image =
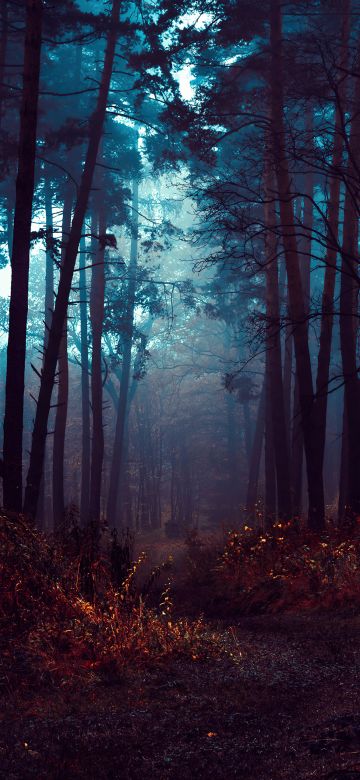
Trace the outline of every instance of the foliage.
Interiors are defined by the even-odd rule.
[[[247,527],[227,532],[224,539],[220,534],[205,536],[193,531],[186,540],[186,559],[182,562],[183,574],[180,570],[176,592],[177,606],[181,603],[187,614],[205,613],[209,617],[218,618],[219,614],[226,619],[241,615],[260,614],[305,613],[310,610],[329,610],[357,608],[360,603],[360,537],[356,533],[349,537],[347,530],[330,528],[320,537],[293,523],[276,522],[268,531]]]
[[[220,652],[215,635],[207,630],[202,620],[174,619],[170,583],[166,582],[158,608],[149,608],[147,598],[151,587],[168,566],[164,564],[156,568],[142,587],[136,586],[136,576],[146,554],[143,554],[125,571],[123,564],[129,552],[129,537],[123,539],[121,560],[124,580],[119,584],[119,540],[115,538],[107,544],[105,533],[94,545],[94,528],[87,532],[72,529],[62,541],[49,541],[19,516],[1,515],[0,520],[0,620],[3,666],[2,682],[9,688],[41,682],[66,685],[72,679],[91,675],[115,678],[124,668],[175,656],[187,656],[194,660]]]
[[[293,523],[277,522],[268,532],[246,526],[242,531],[229,531],[225,546],[217,565],[217,575],[232,588],[237,597],[241,596],[242,607],[246,611],[269,612],[319,607],[330,608],[360,603],[360,538],[355,534],[351,539],[339,529],[332,529],[320,537],[298,527]]]

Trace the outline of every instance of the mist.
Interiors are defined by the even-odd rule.
[[[316,658],[330,669],[323,706],[329,717],[348,718],[344,701],[355,702],[350,676],[357,676],[360,536],[359,228],[360,77],[359,66],[360,3],[356,0],[283,3],[278,0],[193,2],[96,0],[1,0],[0,19],[0,626],[4,625],[5,691],[18,691],[21,713],[26,701],[51,695],[66,719],[69,705],[81,720],[76,684],[97,712],[101,707],[99,685],[110,685],[102,725],[114,736],[102,768],[99,749],[74,748],[75,760],[60,759],[41,720],[51,777],[238,777],[239,756],[243,756],[242,778],[307,778],[342,769],[328,760],[314,768],[308,755],[301,765],[297,734],[302,732],[311,684],[322,695]],[[124,775],[113,767],[118,726],[105,726],[122,673],[131,700],[134,685],[135,731],[144,753],[119,738],[125,756]],[[157,748],[144,742],[142,694],[154,705],[159,663],[167,681],[158,685],[164,712]],[[323,733],[337,733],[339,756],[343,754],[339,723],[322,721],[321,703],[314,715],[318,754],[325,752]],[[166,692],[168,684],[179,704],[184,686],[183,731],[177,733]],[[8,727],[8,777],[28,777],[26,760],[12,757]],[[187,756],[186,707],[197,724],[192,755]],[[293,648],[299,703],[292,688],[290,650],[283,650],[282,630]],[[240,708],[233,691],[241,691],[250,720],[234,729]],[[352,756],[358,754],[360,726],[350,720]],[[171,752],[160,753],[170,723]],[[271,691],[277,680],[285,687],[276,703]],[[136,677],[137,666],[151,670],[145,682]],[[258,731],[267,735],[266,761]],[[342,700],[336,683],[339,674],[346,694]],[[291,744],[286,753],[281,717]],[[69,703],[61,698],[62,684],[69,692]],[[220,700],[220,717],[209,715]],[[152,736],[159,716],[152,710]],[[219,663],[224,686],[214,673]],[[226,685],[233,696],[227,710]]]

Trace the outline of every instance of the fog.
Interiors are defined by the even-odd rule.
[[[30,65],[31,80],[23,90],[24,8],[5,3],[2,42],[0,235],[0,410],[4,420],[4,506],[20,510],[26,487],[25,508],[42,528],[53,532],[72,518],[142,531],[162,529],[170,536],[184,536],[191,528],[212,529],[271,524],[277,518],[297,517],[319,528],[326,520],[357,516],[358,420],[358,241],[356,15],[350,33],[321,4],[314,18],[305,3],[302,16],[290,6],[282,20],[287,38],[281,58],[269,52],[269,13],[265,2],[241,24],[236,10],[222,4],[205,14],[196,4],[171,9],[167,4],[124,4],[118,25],[105,2],[53,3],[44,3],[37,84],[34,61]],[[11,256],[13,265],[12,314],[9,319]],[[37,106],[35,126],[24,105]],[[30,203],[31,226],[20,221]],[[32,192],[24,192],[33,175]]]

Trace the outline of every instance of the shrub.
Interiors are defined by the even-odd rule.
[[[229,586],[235,596],[242,596],[241,602],[245,611],[278,611],[286,609],[309,607],[332,607],[360,603],[360,540],[357,534],[347,537],[339,530],[331,529],[325,534],[318,536],[291,523],[278,522],[268,531],[255,530],[246,526],[243,530],[229,532],[224,549],[217,564],[218,579]]]
[[[129,552],[129,539],[119,548],[119,539],[114,538],[111,548],[94,552],[94,529],[89,528],[86,534],[74,527],[63,540],[51,542],[19,516],[1,515],[0,523],[0,623],[5,686],[18,685],[20,675],[29,683],[33,679],[57,682],[87,674],[117,674],[126,666],[162,659],[172,655],[186,655],[195,659],[217,652],[215,635],[207,630],[202,620],[174,619],[170,583],[166,583],[157,609],[148,607],[147,597],[153,584],[168,567],[168,563],[158,566],[140,589],[135,584],[136,574],[144,559],[142,554],[128,569],[124,559]]]

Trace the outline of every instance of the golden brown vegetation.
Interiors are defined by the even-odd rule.
[[[194,535],[188,540],[188,583],[199,590],[203,608],[213,614],[215,610],[233,614],[257,614],[267,612],[301,611],[307,609],[332,608],[360,605],[360,538],[357,530],[350,535],[345,530],[330,528],[321,537],[292,523],[277,522],[269,531],[247,527],[228,532],[224,541],[218,540],[203,541]]]
[[[22,517],[1,515],[0,520],[0,623],[3,662],[2,677],[3,684],[10,689],[19,683],[19,675],[24,677],[22,684],[45,682],[65,683],[69,678],[93,675],[109,675],[114,679],[129,664],[133,666],[174,656],[189,656],[193,661],[223,652],[224,644],[214,632],[208,629],[201,618],[194,620],[174,618],[169,580],[163,584],[157,607],[149,606],[148,597],[153,585],[168,568],[167,563],[155,568],[140,586],[136,584],[136,576],[145,558],[144,553],[124,571],[129,550],[115,539],[102,554],[91,532],[83,534],[77,528],[60,542],[50,541],[28,524]]]

